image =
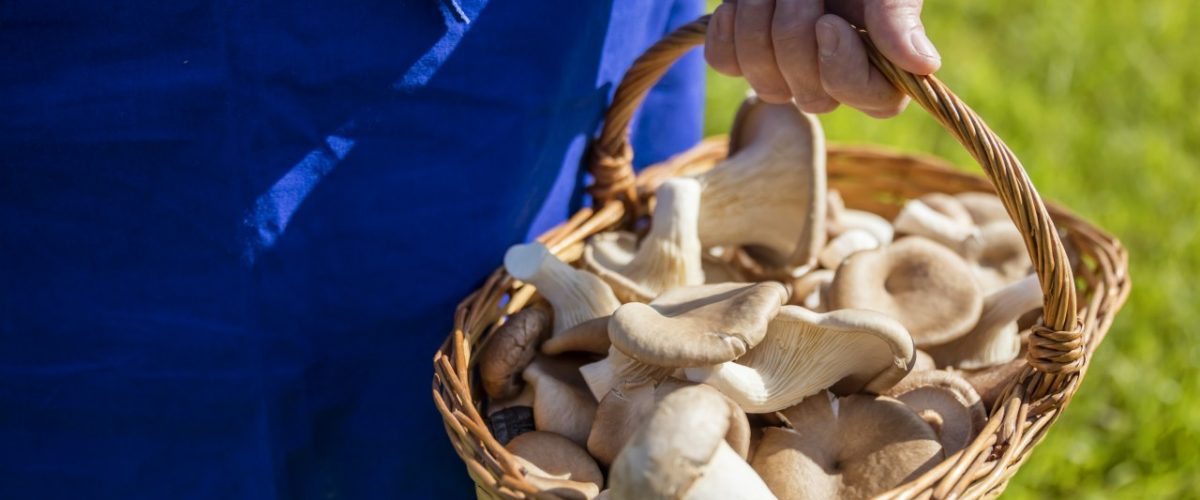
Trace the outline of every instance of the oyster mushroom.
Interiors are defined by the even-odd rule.
[[[533,387],[534,393],[533,407],[535,423],[538,430],[553,432],[570,439],[581,446],[586,446],[587,438],[593,423],[596,410],[596,401],[591,397],[583,380],[578,371],[578,365],[570,359],[554,358],[539,355],[526,369],[523,373],[524,380]]]
[[[705,279],[702,267],[702,251],[697,229],[701,190],[700,183],[693,178],[672,178],[666,180],[658,187],[650,231],[638,246],[633,234],[621,232],[602,233],[594,236],[585,248],[583,258],[587,267],[611,285],[617,297],[625,301],[645,302],[672,288],[682,286],[703,284]]]
[[[958,374],[941,370],[931,370],[913,373],[888,391],[888,395],[906,404],[934,428],[947,456],[951,455],[966,447],[985,425],[987,416],[979,395],[971,385]]]
[[[722,396],[710,387],[697,385],[681,388],[665,395],[627,445],[616,458],[610,471],[609,486],[613,499],[770,499],[776,498],[754,471],[724,440],[728,430],[730,408]]]
[[[954,195],[961,205],[969,214],[974,224],[981,227],[994,222],[1003,221],[1011,223],[1011,219],[1001,199],[994,194],[979,192],[965,192]]]
[[[959,198],[944,193],[934,192],[920,196],[918,200],[944,216],[961,225],[976,225],[969,210],[965,207]]]
[[[819,393],[784,411],[795,430],[771,427],[763,429],[763,437],[750,464],[774,492],[790,499],[824,499],[831,498],[854,499],[867,498],[897,486],[929,469],[945,457],[934,430],[916,413],[901,402],[884,396],[854,395],[832,401]]]
[[[863,310],[843,310],[820,314],[795,306],[784,306],[772,321],[762,342],[736,361],[707,367],[685,368],[684,373],[688,380],[711,385],[735,401],[748,413],[768,413],[794,405],[806,397],[836,385],[838,392],[852,393],[860,391],[877,392],[887,389],[904,377],[914,363],[914,346],[903,326],[882,314]]]
[[[549,334],[550,318],[546,312],[538,308],[528,308],[511,315],[506,322],[495,331],[486,345],[479,354],[479,367],[482,384],[489,397],[496,399],[506,399],[517,395],[522,389],[521,373],[533,359],[539,344]]]
[[[977,323],[982,307],[983,295],[968,266],[962,258],[945,247],[920,237],[907,237],[881,249],[856,253],[841,264],[829,289],[830,308],[835,309],[857,308],[877,311],[896,319],[907,329],[918,347],[944,343],[966,334]]]
[[[492,434],[501,445],[506,444],[514,438],[524,433],[534,431],[536,427],[533,410],[534,398],[534,392],[531,386],[525,384],[523,389],[517,396],[503,400],[489,400],[487,407],[487,425]]]
[[[846,208],[840,194],[835,190],[831,190],[827,197],[827,217],[828,221],[826,227],[829,237],[835,238],[846,232],[853,230],[860,230],[869,233],[879,242],[879,246],[890,244],[894,237],[894,229],[889,221],[880,216],[870,212]]]
[[[980,243],[973,252],[964,255],[974,274],[985,293],[990,293],[1019,280],[1032,272],[1032,263],[1028,255],[1023,237],[1017,228],[1008,220],[986,223],[980,230]]]
[[[589,499],[597,496],[604,482],[603,476],[595,461],[581,448],[574,442],[552,432],[535,431],[520,435],[506,445],[506,449],[515,456],[525,471],[527,481],[538,488],[568,498],[580,498]]]
[[[609,285],[593,274],[575,269],[559,260],[540,242],[511,246],[504,257],[504,267],[513,277],[532,284],[551,305],[554,312],[554,323],[551,338],[559,337],[559,341],[576,326],[587,321],[610,315],[620,304]]]
[[[654,366],[673,367],[706,366],[737,359],[760,342],[766,333],[768,323],[789,296],[782,284],[774,281],[754,284],[728,283],[679,288],[663,294],[649,304],[629,303],[618,308],[609,324],[609,334],[612,345],[634,359]]]
[[[874,235],[863,229],[851,229],[842,233],[829,242],[827,246],[821,250],[818,260],[822,268],[835,270],[845,259],[854,254],[863,251],[877,249],[884,244]]]
[[[977,369],[1006,363],[1018,357],[1021,347],[1017,320],[1029,311],[1042,307],[1044,299],[1037,275],[1032,274],[1023,279],[989,295],[984,302],[982,315],[974,328],[968,334],[944,344],[928,347],[928,351],[941,366],[952,366],[965,369]]]
[[[825,239],[825,154],[823,133],[815,117],[802,112],[792,104],[772,105],[751,97],[746,100],[739,111],[731,134],[730,156],[712,169],[696,176],[703,188],[699,221],[699,237],[704,246],[742,246],[753,251],[758,260],[774,268],[813,266]]]
[[[548,355],[557,355],[571,352],[601,354],[606,353],[610,346],[607,330],[611,316],[602,316],[578,324],[568,329],[557,336],[545,340],[541,346],[541,352]]]
[[[588,452],[605,466],[610,465],[616,456],[655,408],[656,402],[675,390],[696,384],[667,377],[655,387],[651,381],[617,385],[600,402],[588,441]],[[727,443],[743,458],[747,458],[750,442],[750,427],[746,415],[736,403],[726,397],[730,420],[726,438]]]

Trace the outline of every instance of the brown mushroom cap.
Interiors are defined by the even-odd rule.
[[[767,330],[768,323],[787,299],[787,290],[775,281],[754,284],[728,283],[677,288],[665,293],[649,304],[629,303],[618,308],[609,324],[609,337],[613,346],[635,360],[660,367],[681,367],[711,365],[737,359],[761,341]]]
[[[527,308],[510,316],[507,321],[495,331],[479,355],[479,370],[485,392],[494,399],[506,399],[514,397],[521,391],[523,384],[520,379],[520,374],[533,359],[538,350],[538,344],[550,334],[550,315],[540,308]]]
[[[984,409],[993,408],[996,403],[1003,395],[1005,390],[1009,385],[1027,366],[1026,360],[1021,356],[1009,362],[1004,364],[976,370],[953,370],[961,375],[968,381],[980,396]]]
[[[655,389],[653,381],[646,380],[636,382],[617,384],[602,399],[597,408],[596,416],[587,441],[587,451],[602,464],[610,465],[627,442],[653,410],[655,401]]]
[[[538,355],[523,373],[524,380],[534,387],[534,417],[537,429],[557,433],[573,441],[581,446],[586,446],[588,435],[593,424],[596,408],[596,402],[579,372],[579,363],[572,359]]]
[[[918,347],[943,343],[965,335],[977,322],[982,309],[983,294],[967,264],[954,252],[932,241],[918,237],[906,237],[882,249],[855,253],[840,266],[829,289],[830,307],[836,310],[850,308],[878,311],[899,321],[911,334]]]
[[[934,430],[911,409],[895,399],[879,396],[855,395],[839,399],[836,413],[826,393],[819,393],[784,411],[795,430],[767,427],[751,463],[773,492],[786,498],[838,498],[853,499],[866,498],[885,491],[916,477],[942,460],[944,455]]]
[[[915,411],[934,427],[945,450],[947,457],[966,447],[975,437],[986,423],[986,414],[979,395],[964,378],[952,372],[940,370],[931,370],[912,374],[888,391],[888,395],[903,402]]]
[[[517,436],[505,447],[508,451],[524,459],[557,478],[595,484],[598,490],[603,484],[604,478],[594,459],[584,450],[571,440],[552,432],[534,431]]]
[[[565,330],[543,342],[541,348],[542,353],[549,355],[557,355],[572,352],[584,352],[603,355],[608,352],[610,345],[607,330],[611,315],[600,317],[585,321]]]

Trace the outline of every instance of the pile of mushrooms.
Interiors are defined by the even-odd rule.
[[[495,438],[515,456],[528,483],[566,498],[867,498],[901,485],[969,445],[986,422],[986,413],[1020,364],[1027,318],[1042,305],[1042,294],[1019,235],[999,199],[988,193],[930,194],[906,202],[893,220],[847,206],[837,192],[826,189],[824,140],[818,122],[793,106],[767,104],[751,97],[744,103],[731,138],[731,156],[704,174],[666,179],[658,186],[647,233],[605,232],[590,238],[577,265],[565,264],[538,242],[512,246],[503,260],[509,274],[538,291],[532,305],[506,318],[487,338],[477,357],[489,424]]]

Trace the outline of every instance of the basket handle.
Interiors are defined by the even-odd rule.
[[[882,55],[862,31],[870,60],[889,81],[937,119],[975,158],[991,181],[1014,223],[1021,233],[1045,295],[1043,321],[1032,329],[1027,361],[1040,371],[1051,374],[1077,372],[1083,365],[1084,347],[1081,324],[1076,315],[1077,300],[1073,274],[1063,244],[1042,200],[1015,155],[981,118],[934,76],[915,75],[897,67]],[[651,88],[680,56],[703,42],[709,19],[707,15],[672,32],[647,50],[628,70],[616,91],[600,135],[592,144],[590,170],[596,182],[588,189],[599,207],[611,201],[620,201],[631,207],[638,204],[628,130],[633,115]]]

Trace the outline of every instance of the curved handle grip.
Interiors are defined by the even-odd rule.
[[[1028,354],[1030,364],[1045,373],[1068,373],[1078,371],[1083,365],[1084,343],[1081,337],[1082,326],[1076,316],[1077,300],[1073,274],[1063,244],[1042,200],[1015,155],[979,116],[934,76],[915,75],[896,67],[881,54],[862,31],[870,60],[892,83],[938,120],[975,158],[991,181],[1014,223],[1022,234],[1045,296],[1043,320],[1032,332]],[[616,200],[636,205],[635,175],[632,168],[632,152],[628,142],[628,128],[633,115],[653,86],[677,58],[703,42],[709,16],[704,16],[669,34],[645,52],[628,71],[617,89],[607,114],[601,134],[593,143],[590,169],[596,182],[589,190],[599,205]]]

